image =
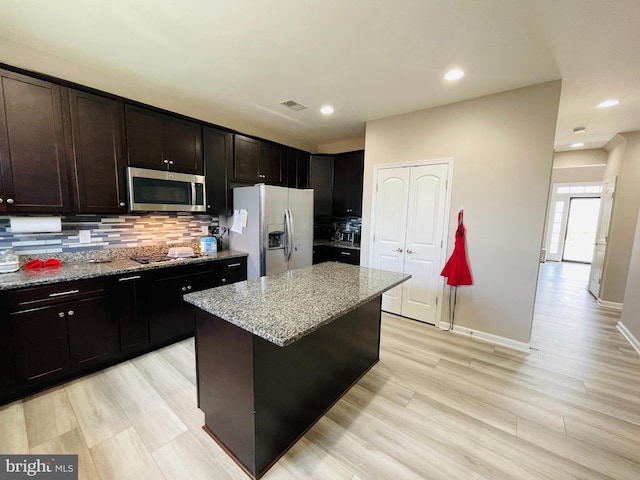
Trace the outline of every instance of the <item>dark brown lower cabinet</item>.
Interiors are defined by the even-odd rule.
[[[16,378],[19,385],[40,384],[52,381],[69,372],[70,368],[69,342],[67,324],[63,306],[57,305],[10,313],[11,336],[13,345]]]
[[[360,250],[328,245],[317,245],[313,247],[314,254],[313,255],[313,263],[315,264],[329,261],[333,261],[355,265],[360,265]]]
[[[13,349],[15,381],[17,389],[31,389],[50,385],[75,371],[81,371],[109,360],[118,350],[118,324],[111,308],[113,303],[107,294],[104,280],[93,280],[69,282],[15,291],[8,294],[9,322],[9,335]]]
[[[19,289],[0,293],[0,405],[68,380],[193,335],[195,326],[194,310],[183,302],[182,297],[186,293],[244,280],[247,276],[246,257],[237,257],[217,261],[155,269],[148,271]]]
[[[112,295],[117,298],[116,307],[116,315],[119,321],[120,335],[120,351],[123,353],[145,350],[150,344],[148,318],[143,313],[140,307],[141,303],[141,297],[143,290],[142,275],[135,274],[119,276],[114,279],[111,286]]]
[[[113,305],[113,299],[107,295],[91,298],[65,304],[69,343],[69,349],[72,369],[79,369],[107,361],[119,351],[118,345],[119,333],[118,322],[110,306]]]

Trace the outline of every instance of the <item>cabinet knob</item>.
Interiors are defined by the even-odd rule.
[[[227,279],[226,281],[226,278],[223,278],[221,279],[222,283],[226,283]]]
[[[58,316],[61,318],[65,317],[65,313],[64,312],[60,312],[59,311]]]
[[[164,159],[163,162],[165,164],[169,164],[169,160],[168,159]]]
[[[175,164],[173,163],[175,162],[171,160],[170,159],[168,163],[171,165]]]
[[[4,201],[1,197],[0,200],[0,204],[4,202]]]
[[[181,291],[184,292],[186,292],[187,288],[183,286],[182,288],[181,286]]]
[[[187,290],[189,290],[189,292],[192,288],[193,287],[189,285],[188,287],[187,285]]]
[[[120,201],[119,206],[122,207],[126,206],[125,202],[121,202]]]
[[[69,316],[73,316],[75,312],[73,310],[69,310],[68,313]]]
[[[15,201],[11,198],[9,198],[5,201],[9,204],[13,204],[14,202]]]

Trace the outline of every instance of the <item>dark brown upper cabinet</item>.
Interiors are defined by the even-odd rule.
[[[334,157],[329,155],[311,155],[310,174],[310,186],[314,191],[314,216],[331,216],[333,211],[333,195]]]
[[[203,132],[203,141],[205,176],[206,180],[207,212],[211,214],[230,214],[232,209],[232,193],[229,184],[233,161],[233,134],[225,131],[208,127],[204,127]]]
[[[284,147],[278,145],[274,145],[251,138],[236,134],[234,137],[234,165],[233,174],[234,180],[257,183],[265,183],[275,185],[286,185],[286,153]]]
[[[334,156],[333,206],[333,216],[362,216],[362,210],[363,177],[364,167],[364,151],[355,151]]]
[[[291,148],[287,148],[287,172],[288,186],[291,188],[305,189],[309,187],[310,153]]]
[[[202,129],[201,124],[130,105],[125,105],[126,140],[128,164],[132,166],[153,169],[166,169],[179,172],[198,174],[204,173],[202,153]]]
[[[71,211],[71,198],[69,186],[67,150],[65,144],[62,104],[62,87],[51,83],[9,71],[0,70],[0,211],[12,213],[62,213]]]
[[[71,140],[74,164],[76,210],[80,213],[126,213],[127,207],[125,177],[125,167],[122,142],[122,106],[121,102],[75,90],[68,90],[71,125]]]

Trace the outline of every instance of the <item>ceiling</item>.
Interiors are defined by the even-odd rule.
[[[567,150],[573,141],[585,142],[585,148],[602,148],[617,132],[640,131],[640,2],[633,0],[180,0],[1,0],[0,5],[0,40],[5,48],[27,47],[103,74],[161,92],[175,99],[239,117],[315,146],[362,137],[367,121],[563,78],[555,144],[557,150]],[[443,80],[445,71],[453,67],[463,68],[467,74],[456,83]],[[291,98],[309,108],[296,113],[279,104]],[[608,98],[619,98],[620,105],[607,109],[595,108],[599,102]],[[321,115],[319,108],[330,103],[336,110],[332,116]],[[575,126],[586,126],[587,132],[576,136],[572,131]]]

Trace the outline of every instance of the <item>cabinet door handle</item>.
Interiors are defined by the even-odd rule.
[[[117,280],[120,282],[122,282],[134,280],[140,279],[142,277],[139,275],[134,275],[136,276],[122,277]]]
[[[58,315],[60,318],[64,318],[65,317],[65,313],[63,312],[59,312]]]
[[[69,316],[73,316],[75,312],[73,310],[69,310],[68,313]]]
[[[350,256],[351,256],[351,253],[346,252],[342,251],[341,253],[340,251],[341,255]]]
[[[68,295],[75,294],[80,292],[79,290],[75,289],[76,290],[72,290],[61,292],[53,293],[49,294],[49,297],[55,297]]]
[[[6,202],[9,204],[13,204],[14,202],[15,201],[11,198],[8,198]]]
[[[235,263],[227,265],[228,268],[234,267],[241,266],[241,263]]]

